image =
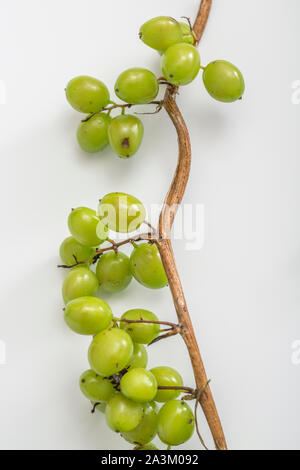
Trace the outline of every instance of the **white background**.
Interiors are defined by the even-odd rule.
[[[81,116],[69,107],[64,96],[64,87],[69,79],[80,74],[88,74],[104,80],[112,89],[118,73],[131,66],[147,66],[160,75],[159,56],[137,39],[138,28],[145,20],[160,14],[195,17],[198,0],[104,1],[96,0],[6,1],[0,2],[0,79],[7,92],[0,106],[1,180],[1,264],[0,339],[6,343],[6,365],[0,365],[0,447],[12,449],[127,449],[128,445],[107,429],[101,414],[90,415],[88,403],[80,393],[77,383],[79,375],[88,367],[87,358],[88,338],[76,336],[64,324],[62,314],[61,284],[64,274],[56,269],[59,243],[68,234],[66,220],[70,208],[80,205],[95,207],[99,197],[110,191],[124,191],[134,194],[147,204],[161,202],[168,187],[177,157],[176,135],[164,112],[144,118],[145,136],[141,151],[129,161],[118,159],[108,150],[92,157],[78,149],[74,134]],[[293,342],[300,339],[300,309],[299,136],[300,105],[292,104],[292,83],[300,77],[299,41],[300,37],[299,23],[300,5],[298,0],[215,0],[208,25],[199,49],[203,64],[218,58],[230,60],[242,70],[247,85],[243,102],[227,105],[213,101],[204,90],[200,75],[191,86],[182,88],[178,100],[190,130],[193,147],[192,174],[185,198],[186,203],[203,204],[205,209],[205,242],[201,250],[187,252],[185,240],[175,242],[176,257],[197,335],[230,449],[299,449],[300,365],[292,364]],[[150,308],[163,319],[175,319],[169,290],[149,291],[134,282],[127,291],[114,297],[104,296],[117,316],[133,307]],[[151,347],[150,365],[169,364],[181,372],[187,385],[193,385],[193,378],[185,349],[179,337]],[[210,448],[212,442],[201,414],[201,430]],[[182,448],[199,448],[195,437]]]

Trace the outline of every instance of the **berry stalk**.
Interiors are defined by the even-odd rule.
[[[73,254],[74,260],[74,264],[61,264],[57,265],[58,268],[62,268],[69,269],[73,268],[79,265],[83,265],[88,264],[91,262],[96,262],[103,253],[113,250],[113,251],[117,252],[118,248],[129,243],[133,245],[139,241],[152,240],[152,233],[144,233],[119,242],[116,242],[110,239],[106,240],[110,243],[110,246],[103,248],[97,248],[91,257],[79,262]]]
[[[164,202],[159,221],[159,238],[157,244],[166,273],[178,318],[182,336],[188,349],[194,373],[197,390],[203,390],[199,397],[199,402],[202,408],[213,437],[217,450],[226,450],[227,446],[222,426],[211,391],[202,359],[194,331],[177,268],[170,238],[170,232],[176,213],[177,207],[181,203],[189,177],[191,161],[191,147],[189,133],[180,111],[176,103],[176,96],[177,88],[168,87],[165,94],[163,105],[174,125],[178,136],[179,155],[177,167],[171,185]],[[193,28],[194,33],[198,44],[200,40],[209,16],[212,0],[202,0],[199,9]]]

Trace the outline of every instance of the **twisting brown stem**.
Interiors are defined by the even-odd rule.
[[[75,263],[71,265],[67,265],[63,264],[61,265],[57,265],[57,267],[62,268],[69,268],[69,269],[82,264],[88,264],[92,262],[97,260],[102,254],[108,251],[113,250],[117,252],[119,247],[129,243],[135,244],[133,243],[144,240],[155,241],[153,237],[152,233],[145,233],[119,242],[115,242],[109,239],[107,240],[111,245],[104,248],[96,249],[96,252],[89,258],[83,261],[79,261],[78,262],[74,254]]]
[[[90,114],[84,119],[80,122],[85,122],[89,121],[92,117],[103,112],[109,111],[109,114],[112,110],[116,109],[120,109],[124,112],[126,108],[130,109],[132,106],[136,106],[136,104],[127,103],[123,104],[117,104],[115,103],[110,106],[103,108],[100,110]],[[152,101],[146,104],[151,105],[155,105],[157,106],[157,110],[153,113],[148,113],[150,114],[154,114],[157,112],[159,112],[158,109],[161,110],[162,108],[162,102],[160,101]],[[138,113],[141,114],[148,114],[146,113]]]
[[[160,321],[144,320],[142,319],[138,320],[134,320],[122,319],[114,318],[115,323],[116,322],[125,322],[129,324],[141,323],[148,324],[156,324],[168,326],[168,328],[159,332],[163,332],[166,333],[158,336],[147,345],[149,346],[157,342],[170,337],[176,335],[181,332],[181,327],[178,325],[174,323],[166,321]]]
[[[194,373],[197,390],[203,390],[199,399],[202,408],[208,423],[217,449],[222,450],[227,450],[226,442],[221,423],[208,382],[203,363],[188,310],[181,283],[177,269],[170,239],[170,232],[178,206],[182,200],[189,177],[191,158],[191,150],[189,134],[185,122],[175,101],[176,93],[177,89],[168,87],[165,94],[164,102],[164,106],[175,127],[178,136],[179,154],[178,162],[174,177],[164,202],[159,221],[159,237],[157,244],[168,279],[183,338],[188,349]],[[213,0],[202,0],[193,29],[198,43],[201,37],[207,21],[212,1]]]
[[[181,333],[181,327],[178,325],[176,325],[176,326],[170,329],[164,334],[158,336],[147,345],[148,346],[150,346],[164,339],[166,339],[176,335],[179,333]]]
[[[117,255],[118,252],[118,244],[113,240],[109,238],[108,237],[107,242],[109,242],[111,245],[111,247]]]
[[[156,234],[156,230],[152,225],[151,223],[145,220],[144,223],[145,224],[150,228],[152,233],[155,234]]]
[[[196,398],[194,411],[195,419],[196,431],[201,443],[206,450],[208,450],[208,449],[204,441],[200,432],[198,421],[198,405],[200,401],[202,395],[208,386],[210,382],[210,379],[200,390],[196,390]]]
[[[188,180],[191,162],[191,148],[189,136],[187,128],[175,100],[174,89],[167,88],[164,100],[164,106],[176,129],[178,135],[179,151],[179,157],[177,167],[170,187],[164,202],[162,210],[160,214],[158,231],[160,236],[164,239],[169,239],[170,231],[174,220],[177,209],[182,200]]]
[[[200,4],[199,10],[193,26],[193,30],[196,37],[197,43],[198,44],[202,36],[207,23],[212,4],[212,0],[202,0]]]
[[[155,324],[166,325],[172,328],[176,328],[179,326],[176,324],[171,322],[163,321],[162,321],[143,320],[143,319],[138,320],[134,320],[122,319],[114,318],[115,321],[120,322],[124,322],[130,324],[142,323],[143,324]]]
[[[186,19],[191,31],[193,31],[193,29],[190,18],[185,16],[180,17],[183,19]]]
[[[195,390],[193,388],[184,386],[158,386],[157,388],[160,390],[176,390],[188,393],[192,395],[195,394]]]

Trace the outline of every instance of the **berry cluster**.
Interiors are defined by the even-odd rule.
[[[84,372],[80,378],[80,387],[83,393],[93,404],[95,408],[105,413],[108,426],[140,449],[151,441],[158,432],[162,442],[171,445],[178,445],[190,438],[194,430],[194,416],[186,402],[176,400],[181,391],[185,390],[181,376],[177,371],[169,367],[157,367],[147,371],[148,355],[144,345],[150,344],[159,338],[161,324],[173,325],[166,322],[160,322],[156,315],[150,311],[138,308],[132,309],[124,313],[120,319],[114,317],[110,306],[103,300],[97,296],[99,289],[112,293],[120,292],[128,286],[133,277],[146,288],[158,289],[167,286],[167,279],[156,244],[149,241],[138,243],[132,239],[124,240],[134,245],[130,258],[119,250],[119,244],[108,238],[109,230],[127,232],[135,230],[145,221],[145,208],[135,197],[122,193],[111,193],[102,198],[97,212],[85,207],[80,207],[72,210],[68,219],[68,224],[71,235],[63,241],[60,247],[60,255],[65,267],[71,268],[63,282],[62,293],[65,304],[64,315],[66,324],[77,334],[94,336],[88,351],[88,357],[91,369]],[[166,403],[159,412],[155,402]],[[90,267],[97,261],[95,273]],[[106,207],[111,208],[108,213]]]
[[[146,213],[143,205],[136,197],[123,193],[110,193],[101,198],[97,211],[84,207],[73,208],[68,219],[68,225],[71,235],[62,242],[60,249],[60,255],[65,267],[70,269],[63,282],[62,293],[65,304],[64,315],[66,324],[77,334],[93,336],[88,353],[90,368],[82,374],[79,381],[81,391],[92,404],[93,408],[105,413],[107,424],[112,430],[121,434],[124,439],[135,445],[135,449],[156,449],[152,441],[157,434],[162,442],[169,446],[177,446],[189,440],[195,430],[195,415],[185,400],[194,399],[199,400],[199,391],[184,386],[181,375],[173,368],[162,366],[147,370],[148,356],[145,346],[164,338],[180,332],[180,326],[160,320],[153,312],[139,308],[135,308],[124,313],[121,318],[115,318],[109,304],[98,297],[99,289],[111,293],[117,293],[127,288],[133,277],[146,288],[159,289],[167,286],[168,280],[159,254],[156,231],[145,221]],[[160,85],[166,85],[175,92],[177,86],[190,84],[202,69],[205,88],[212,97],[222,102],[232,102],[240,99],[244,91],[244,81],[240,72],[232,63],[217,60],[202,68],[199,54],[196,48],[197,42],[191,26],[169,17],[156,17],[145,23],[140,29],[139,36],[144,43],[158,51],[161,56],[163,76],[158,79],[151,71],[140,68],[132,68],[125,71],[118,77],[114,88],[115,94],[126,104],[118,104],[110,100],[110,94],[104,83],[92,77],[80,76],[72,79],[67,85],[66,96],[73,109],[89,115],[80,123],[77,133],[78,143],[83,150],[93,153],[102,150],[109,144],[114,152],[121,158],[128,158],[136,153],[142,141],[144,129],[141,120],[134,115],[126,114],[126,110],[135,105],[146,104],[156,105],[159,111],[163,106],[163,101],[156,101]],[[110,238],[110,231],[133,234],[143,224],[147,224],[148,232],[117,243]],[[126,243],[134,245],[130,258],[118,249]],[[122,110],[118,116],[111,117],[112,110]],[[185,396],[178,400],[180,392],[185,392]],[[164,403],[159,410],[157,403]],[[161,325],[169,327],[162,330]],[[96,263],[96,270],[91,268]]]
[[[205,67],[201,66],[200,56],[196,47],[196,38],[190,25],[176,20],[170,17],[161,16],[151,19],[140,28],[139,36],[143,42],[160,53],[163,76],[158,78],[149,70],[137,67],[124,70],[117,79],[114,87],[115,95],[126,104],[118,104],[110,100],[110,92],[104,83],[95,78],[87,76],[80,76],[73,78],[66,86],[66,97],[73,108],[88,115],[80,124],[77,130],[77,139],[80,146],[86,152],[93,153],[101,151],[109,144],[114,153],[121,158],[129,158],[137,152],[142,142],[144,131],[143,123],[136,115],[128,114],[125,111],[135,105],[150,104],[157,106],[157,112],[163,106],[161,101],[155,101],[159,93],[159,85],[167,85],[173,87],[187,85],[195,79],[202,68],[203,72],[203,82],[208,93],[217,100],[224,102],[234,102],[242,97],[245,87],[242,74],[233,64],[224,60],[216,60],[211,62]],[[112,119],[111,114],[114,109],[120,109],[122,113]]]

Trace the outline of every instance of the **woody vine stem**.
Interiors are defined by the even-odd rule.
[[[189,177],[191,161],[191,147],[189,133],[181,113],[176,103],[177,88],[168,86],[166,90],[163,102],[163,106],[173,123],[177,133],[179,152],[178,162],[174,177],[164,202],[159,221],[158,238],[155,242],[158,247],[168,280],[179,322],[181,335],[188,349],[193,369],[197,389],[203,391],[199,396],[199,401],[205,416],[215,443],[216,449],[221,450],[226,450],[227,446],[221,423],[210,387],[206,385],[208,380],[195,335],[177,268],[170,238],[170,230],[176,214],[176,207],[181,203]],[[193,28],[197,43],[198,44],[201,38],[207,22],[211,6],[213,0],[202,0],[199,9]]]
[[[112,250],[117,254],[118,248],[128,243],[132,244],[136,248],[136,242],[147,241],[154,246],[156,254],[158,249],[168,281],[178,319],[178,324],[162,321],[155,321],[143,318],[137,319],[112,318],[115,326],[118,322],[137,323],[148,323],[161,325],[164,329],[158,328],[160,333],[165,333],[156,336],[149,344],[156,342],[174,335],[180,334],[187,346],[195,378],[195,389],[188,387],[165,387],[158,385],[158,389],[168,388],[185,392],[184,400],[195,400],[195,421],[197,433],[203,446],[207,448],[200,434],[197,417],[198,404],[200,404],[208,424],[217,450],[226,450],[227,446],[221,423],[211,391],[189,313],[182,286],[177,269],[171,241],[171,231],[177,210],[182,201],[189,178],[191,162],[191,144],[188,130],[176,101],[179,87],[169,82],[167,78],[163,77],[158,78],[154,76],[156,88],[158,83],[167,87],[162,101],[144,101],[151,105],[156,105],[156,109],[151,113],[141,114],[154,114],[164,109],[170,118],[177,133],[179,154],[176,170],[168,192],[165,198],[160,215],[157,229],[152,227],[149,222],[142,222],[148,226],[146,232],[118,242],[105,238],[110,246],[93,250],[88,259],[81,260],[73,254],[74,260],[73,264],[60,265],[60,267],[71,268],[80,264],[88,264],[96,262],[106,252]],[[206,66],[205,71],[213,64],[213,69],[220,67],[226,67],[221,76],[228,73],[232,78],[225,91],[223,82],[220,90],[207,89],[211,95],[220,101],[231,102],[241,98],[244,90],[244,83],[242,75],[236,67],[225,61],[216,61]],[[213,0],[201,0],[198,12],[193,27],[188,19],[189,24],[192,30],[192,45],[187,46],[196,54],[194,47],[199,43],[206,25]],[[90,126],[87,122],[98,114],[107,111],[107,115],[102,115],[102,120],[107,119],[113,109],[121,109],[121,116],[111,121],[116,122],[126,111],[134,105],[128,99],[122,99],[126,104],[119,104],[109,101],[109,92],[103,83],[96,80],[98,86],[102,87],[106,95],[106,102],[109,106],[98,111],[90,113],[82,122],[83,126]],[[115,390],[120,390],[122,376],[128,372],[128,367],[106,377],[114,385]],[[122,154],[116,148],[114,152],[126,159],[135,153],[132,148],[129,152],[130,141],[127,136],[121,141],[122,147]],[[87,78],[93,81],[92,77],[78,77],[70,81],[67,88],[71,94],[68,99],[73,107],[82,111],[81,103],[73,102],[71,91],[73,82]],[[105,375],[102,370],[111,371],[115,369],[100,367],[100,375]],[[174,75],[168,72],[163,74],[171,81]],[[74,331],[81,332],[81,327],[73,328],[69,325]],[[142,125],[138,118],[129,117],[134,120]],[[98,370],[98,366],[92,365],[92,369]],[[174,83],[185,83],[175,79]],[[217,71],[216,78],[218,84],[219,77]],[[164,286],[167,280],[164,273]],[[127,227],[128,234],[133,231]],[[90,151],[90,146],[87,150],[84,144],[84,150]],[[168,55],[166,50],[163,59]],[[113,149],[115,144],[110,140]],[[113,328],[110,331],[121,331]],[[143,101],[134,103],[141,105]],[[84,328],[83,334],[88,334]],[[115,92],[121,91],[116,87]],[[112,123],[109,128],[111,133]],[[145,71],[151,76],[151,72]],[[120,428],[111,427],[115,430]],[[108,323],[112,320],[110,316]],[[107,133],[107,123],[105,128]],[[99,236],[96,241],[99,242]]]

